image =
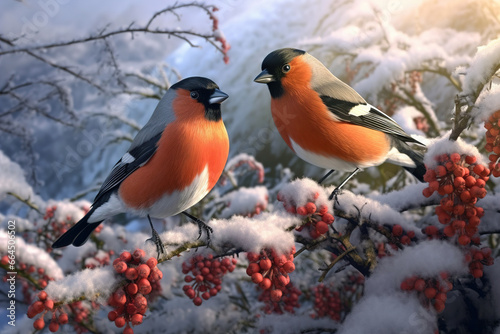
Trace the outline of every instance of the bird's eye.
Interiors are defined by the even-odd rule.
[[[285,73],[289,72],[291,68],[289,64],[285,64],[282,68],[282,72]]]
[[[195,91],[192,91],[190,94],[191,98],[196,99],[198,99],[199,95],[199,93]]]

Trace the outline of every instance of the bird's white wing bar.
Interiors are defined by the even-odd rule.
[[[117,186],[126,178],[136,170],[145,164],[153,155],[156,151],[158,142],[162,134],[161,132],[147,141],[140,145],[135,147],[124,155],[115,165],[109,175],[103,183],[99,191],[94,200],[94,203],[98,202],[106,193]]]
[[[371,110],[371,106],[366,104],[359,104],[357,105],[356,105],[349,110],[349,115],[356,116],[358,117],[361,116],[369,114]]]
[[[324,104],[325,104],[336,120],[347,122],[386,133],[404,142],[412,142],[424,145],[410,136],[390,117],[374,107],[366,103],[354,103],[338,99],[322,95],[324,96],[320,96]]]
[[[131,154],[127,152],[128,153],[125,153],[122,157],[120,161],[122,162],[120,163],[126,163],[124,164],[132,163],[135,159],[136,158],[131,155]]]

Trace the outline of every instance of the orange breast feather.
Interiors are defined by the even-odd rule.
[[[138,209],[149,207],[164,195],[183,189],[192,183],[195,177],[200,174],[208,165],[209,179],[207,192],[214,187],[222,172],[226,163],[229,149],[229,142],[226,130],[222,121],[217,122],[209,121],[203,116],[205,110],[185,110],[182,103],[178,105],[175,121],[167,126],[159,142],[157,151],[149,161],[123,181],[120,187],[120,196],[127,206]]]
[[[286,92],[280,98],[272,99],[271,106],[273,119],[279,132],[289,147],[293,149],[291,143],[291,139],[305,150],[328,157],[333,157],[352,162],[364,162],[377,161],[386,155],[391,147],[386,135],[382,132],[344,122],[334,121],[331,113],[323,103],[319,95],[309,86],[311,71],[307,65],[301,64],[301,57],[297,57],[291,63],[293,70],[281,81]]]

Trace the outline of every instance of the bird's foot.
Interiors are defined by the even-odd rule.
[[[330,193],[329,200],[335,199],[334,201],[334,205],[336,202],[336,204],[340,204],[338,200],[338,196],[341,192],[341,188],[340,190],[339,187],[335,188],[331,194]]]
[[[195,221],[198,225],[199,230],[199,234],[198,239],[200,239],[202,235],[204,229],[207,235],[207,246],[209,246],[211,241],[211,233],[213,233],[213,229],[207,224],[201,220],[199,219]]]
[[[165,249],[162,241],[159,235],[155,229],[153,229],[152,232],[152,237],[146,240],[152,242],[156,245],[157,253],[157,259],[160,259],[160,255],[165,253]]]
[[[160,255],[165,253],[165,251],[163,243],[157,231],[156,231],[149,215],[147,215],[148,221],[149,221],[152,233],[152,237],[146,240],[148,241],[152,241],[156,245],[157,251],[157,257],[158,261],[160,259]]]
[[[204,229],[207,235],[207,247],[209,246],[211,241],[211,237],[210,237],[213,232],[213,229],[206,223],[200,219],[186,212],[181,212],[193,221],[197,223],[199,230],[199,235],[197,239],[200,239],[203,233]]]

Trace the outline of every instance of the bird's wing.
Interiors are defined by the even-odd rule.
[[[334,117],[340,121],[347,122],[383,132],[393,136],[405,142],[413,142],[425,146],[424,144],[413,138],[404,131],[393,119],[376,108],[366,103],[354,103],[343,100],[333,98],[329,96],[321,95],[322,100]]]
[[[156,151],[158,142],[162,134],[161,132],[141,144],[131,149],[117,162],[104,182],[94,200],[94,204],[98,201],[108,192],[113,189],[137,169],[147,163],[148,160],[153,156]]]

